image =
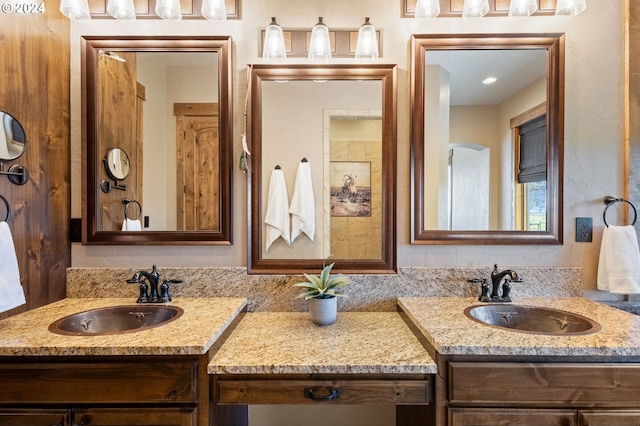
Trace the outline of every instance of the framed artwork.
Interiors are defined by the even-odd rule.
[[[330,164],[330,171],[331,217],[371,217],[371,162],[333,161]]]

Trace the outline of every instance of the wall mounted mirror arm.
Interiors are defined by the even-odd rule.
[[[411,182],[412,202],[411,237],[414,244],[562,244],[563,227],[564,54],[564,34],[436,34],[412,36],[411,91]],[[487,77],[492,77],[493,85],[480,82]],[[526,167],[534,160],[535,167]]]
[[[267,65],[252,65],[248,117],[248,132],[252,155],[248,178],[248,213],[250,220],[248,240],[248,272],[270,274],[318,272],[324,265],[335,262],[335,270],[345,273],[396,273],[396,200],[397,66],[379,64],[363,65]],[[289,230],[273,241],[268,236],[266,220],[269,201],[271,197],[270,182],[274,174],[282,173],[288,190],[286,204],[295,198],[296,171],[303,163],[311,169],[315,233],[312,238],[306,233],[289,242]],[[293,219],[288,215],[281,223],[293,224]]]
[[[232,201],[233,133],[231,38],[227,36],[126,36],[118,37],[84,36],[82,40],[82,144],[83,244],[177,245],[202,244],[232,244]],[[136,199],[145,207],[144,229],[132,231],[124,228],[121,199]]]

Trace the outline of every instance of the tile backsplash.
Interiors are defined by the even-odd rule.
[[[398,269],[398,274],[347,274],[353,282],[344,289],[348,297],[339,299],[339,309],[343,311],[396,311],[396,297],[470,297],[479,295],[479,284],[466,282],[473,278],[489,278],[492,268],[466,267],[410,267]],[[248,275],[243,267],[185,268],[159,268],[161,279],[181,279],[183,283],[171,284],[171,297],[247,297],[249,311],[307,311],[307,303],[294,297],[301,291],[292,285],[305,279],[300,275]],[[577,267],[513,267],[525,281],[514,284],[512,294],[516,302],[519,297],[579,297],[583,295],[582,269]],[[136,270],[128,268],[68,268],[67,273],[67,297],[130,297],[134,302],[138,295],[138,285],[125,282],[132,277]]]

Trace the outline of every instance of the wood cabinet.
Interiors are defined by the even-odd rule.
[[[196,408],[122,408],[82,409],[57,409],[53,410],[31,409],[0,410],[0,426],[126,426],[190,426],[197,425]]]
[[[225,426],[230,424],[247,426],[246,410],[248,405],[259,404],[278,404],[353,405],[386,404],[397,406],[396,422],[397,426],[431,426],[433,395],[433,377],[428,375],[411,375],[404,377],[397,375],[384,376],[340,375],[224,375],[212,376],[211,385],[215,406],[211,409],[215,412],[213,425]],[[234,423],[229,423],[232,418]]]
[[[0,375],[2,382],[0,389],[0,426],[24,425],[101,426],[190,426],[207,425],[209,421],[209,391],[206,370],[208,355],[196,356],[155,356],[79,357],[14,357],[0,358]],[[43,405],[52,409],[42,410]]]
[[[437,388],[439,412],[437,424],[453,426],[539,425],[560,426],[638,426],[640,422],[640,365],[632,363],[533,362],[502,362],[458,361],[456,357],[451,357],[445,361],[441,360],[444,371],[439,376]]]
[[[609,426],[613,425],[618,426],[636,426],[640,425],[640,410],[579,410],[579,426]]]
[[[0,409],[0,426],[22,426],[26,425],[33,426],[68,426],[70,419],[70,410],[60,409],[20,409],[8,410]]]
[[[428,404],[430,397],[430,382],[426,380],[412,380],[408,381],[392,380],[350,380],[346,379],[328,380],[217,380],[217,402],[221,404],[299,404],[318,403],[353,404]]]
[[[554,426],[575,426],[575,410],[557,410],[535,409],[498,409],[451,408],[449,411],[449,419],[448,424],[452,426],[498,426],[502,425],[517,426],[533,426],[537,425]]]

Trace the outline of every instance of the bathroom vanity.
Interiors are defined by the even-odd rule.
[[[566,310],[592,319],[602,325],[602,330],[590,335],[562,336],[515,332],[481,324],[466,317],[463,312],[468,306],[481,304],[474,298],[399,298],[398,303],[401,314],[420,337],[437,364],[435,409],[437,426],[492,426],[500,424],[578,426],[639,425],[640,419],[640,317],[580,298],[552,299],[520,299],[517,304],[538,306]],[[510,304],[503,304],[504,311],[508,313]]]
[[[311,404],[325,406],[340,404],[389,404],[397,406],[396,422],[397,426],[416,425],[428,425],[432,414],[435,364],[419,341],[396,312],[340,312],[335,323],[328,326],[318,326],[312,323],[308,313],[280,312],[247,313],[208,365],[214,402],[215,425],[248,425],[247,406],[254,404]]]
[[[144,313],[150,306],[132,304],[131,299],[66,299],[10,318],[0,323],[0,375],[2,382],[0,389],[0,424],[37,426],[148,425],[196,426],[209,424],[209,388],[206,367],[218,339],[224,340],[224,333],[240,319],[247,300],[239,298],[176,299],[170,305],[180,307],[184,312],[179,318],[163,326],[135,332],[106,335],[60,335],[48,331],[50,323],[66,315],[91,309],[124,305],[130,305],[134,311]]]

